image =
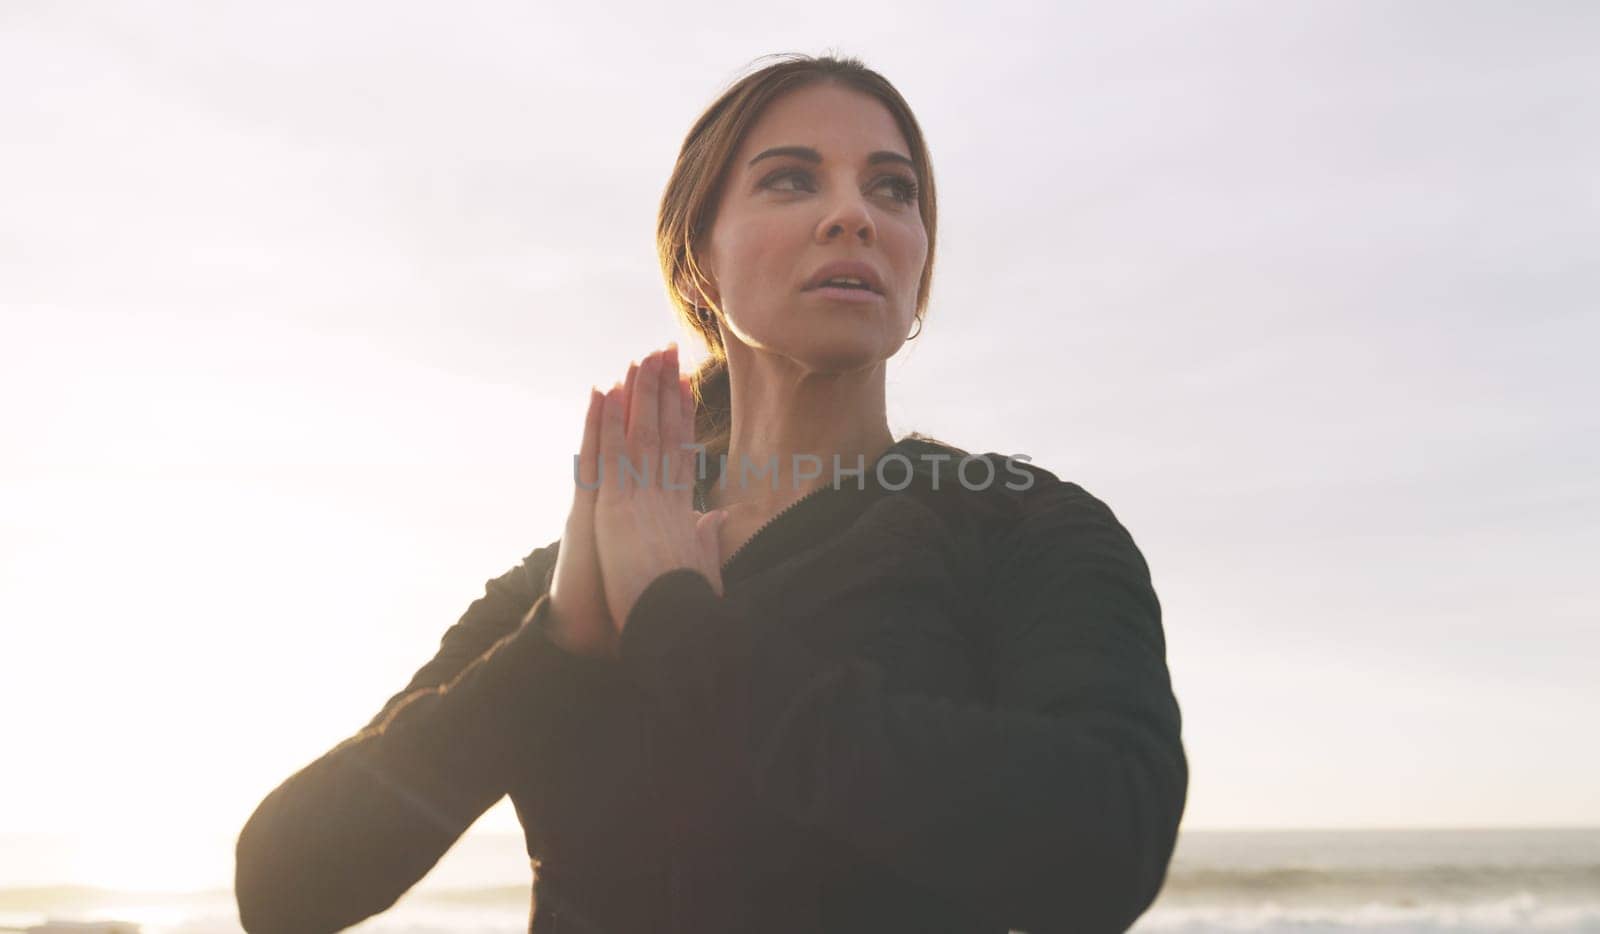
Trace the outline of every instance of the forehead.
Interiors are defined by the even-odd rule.
[[[736,158],[740,167],[766,148],[789,145],[809,146],[818,150],[826,161],[858,161],[871,151],[886,150],[911,156],[910,148],[889,110],[880,100],[866,93],[830,84],[819,84],[792,91],[771,102],[747,133]]]

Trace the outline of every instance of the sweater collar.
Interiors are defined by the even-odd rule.
[[[931,484],[934,464],[922,454],[959,454],[948,447],[922,439],[907,437],[893,443],[879,455],[874,463],[865,465],[862,478],[841,474],[842,480],[825,484],[795,502],[773,517],[735,554],[724,568],[725,579],[747,576],[818,539],[828,536],[841,525],[853,521],[876,499]]]

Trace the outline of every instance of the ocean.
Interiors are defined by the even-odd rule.
[[[1135,932],[1295,932],[1301,934],[1355,932],[1488,934],[1492,932],[1600,932],[1600,827],[1583,829],[1322,831],[1186,831],[1181,835],[1163,894],[1131,930]],[[241,931],[229,886],[232,870],[231,838],[162,842],[158,851],[185,868],[166,877],[190,883],[175,891],[150,885],[160,872],[124,873],[120,878],[148,880],[138,887],[97,885],[118,872],[101,856],[108,847],[68,835],[0,834],[0,930],[27,930],[48,921],[131,921],[141,934],[236,934]],[[531,880],[521,838],[513,834],[469,833],[423,881],[389,910],[349,930],[389,934],[524,934],[529,916]]]

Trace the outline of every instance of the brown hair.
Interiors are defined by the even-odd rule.
[[[906,140],[919,182],[919,209],[927,236],[928,254],[919,285],[915,313],[919,330],[925,313],[935,256],[937,203],[934,181],[925,140],[908,104],[890,82],[855,58],[783,53],[776,62],[735,81],[698,117],[686,137],[662,197],[657,224],[657,250],[668,291],[680,318],[701,337],[711,355],[692,376],[696,405],[696,441],[705,445],[704,455],[712,465],[728,450],[731,427],[731,401],[725,348],[716,321],[722,312],[704,294],[709,283],[696,260],[696,250],[704,247],[730,164],[743,139],[768,104],[787,92],[824,82],[840,84],[875,97],[887,107]],[[680,286],[711,308],[703,320],[694,301],[684,296]]]

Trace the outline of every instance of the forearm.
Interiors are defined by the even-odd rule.
[[[386,909],[427,873],[474,821],[506,793],[516,775],[539,764],[592,684],[598,660],[575,656],[554,644],[542,629],[549,598],[541,596],[518,627],[497,641],[447,683],[417,689],[390,705],[384,716],[291,776],[262,801],[237,838],[236,891],[242,924],[249,932],[339,930]]]
[[[670,714],[712,736],[725,737],[729,764],[765,804],[853,845],[884,866],[1018,930],[1121,931],[1150,904],[1164,876],[1186,795],[1187,770],[1164,670],[1148,669],[1148,680],[1108,690],[1094,708],[1014,709],[985,707],[918,695],[887,695],[880,670],[860,659],[822,660],[798,643],[738,617],[734,605],[715,597],[701,575],[680,571],[661,576],[646,591],[622,636],[622,662]]]

